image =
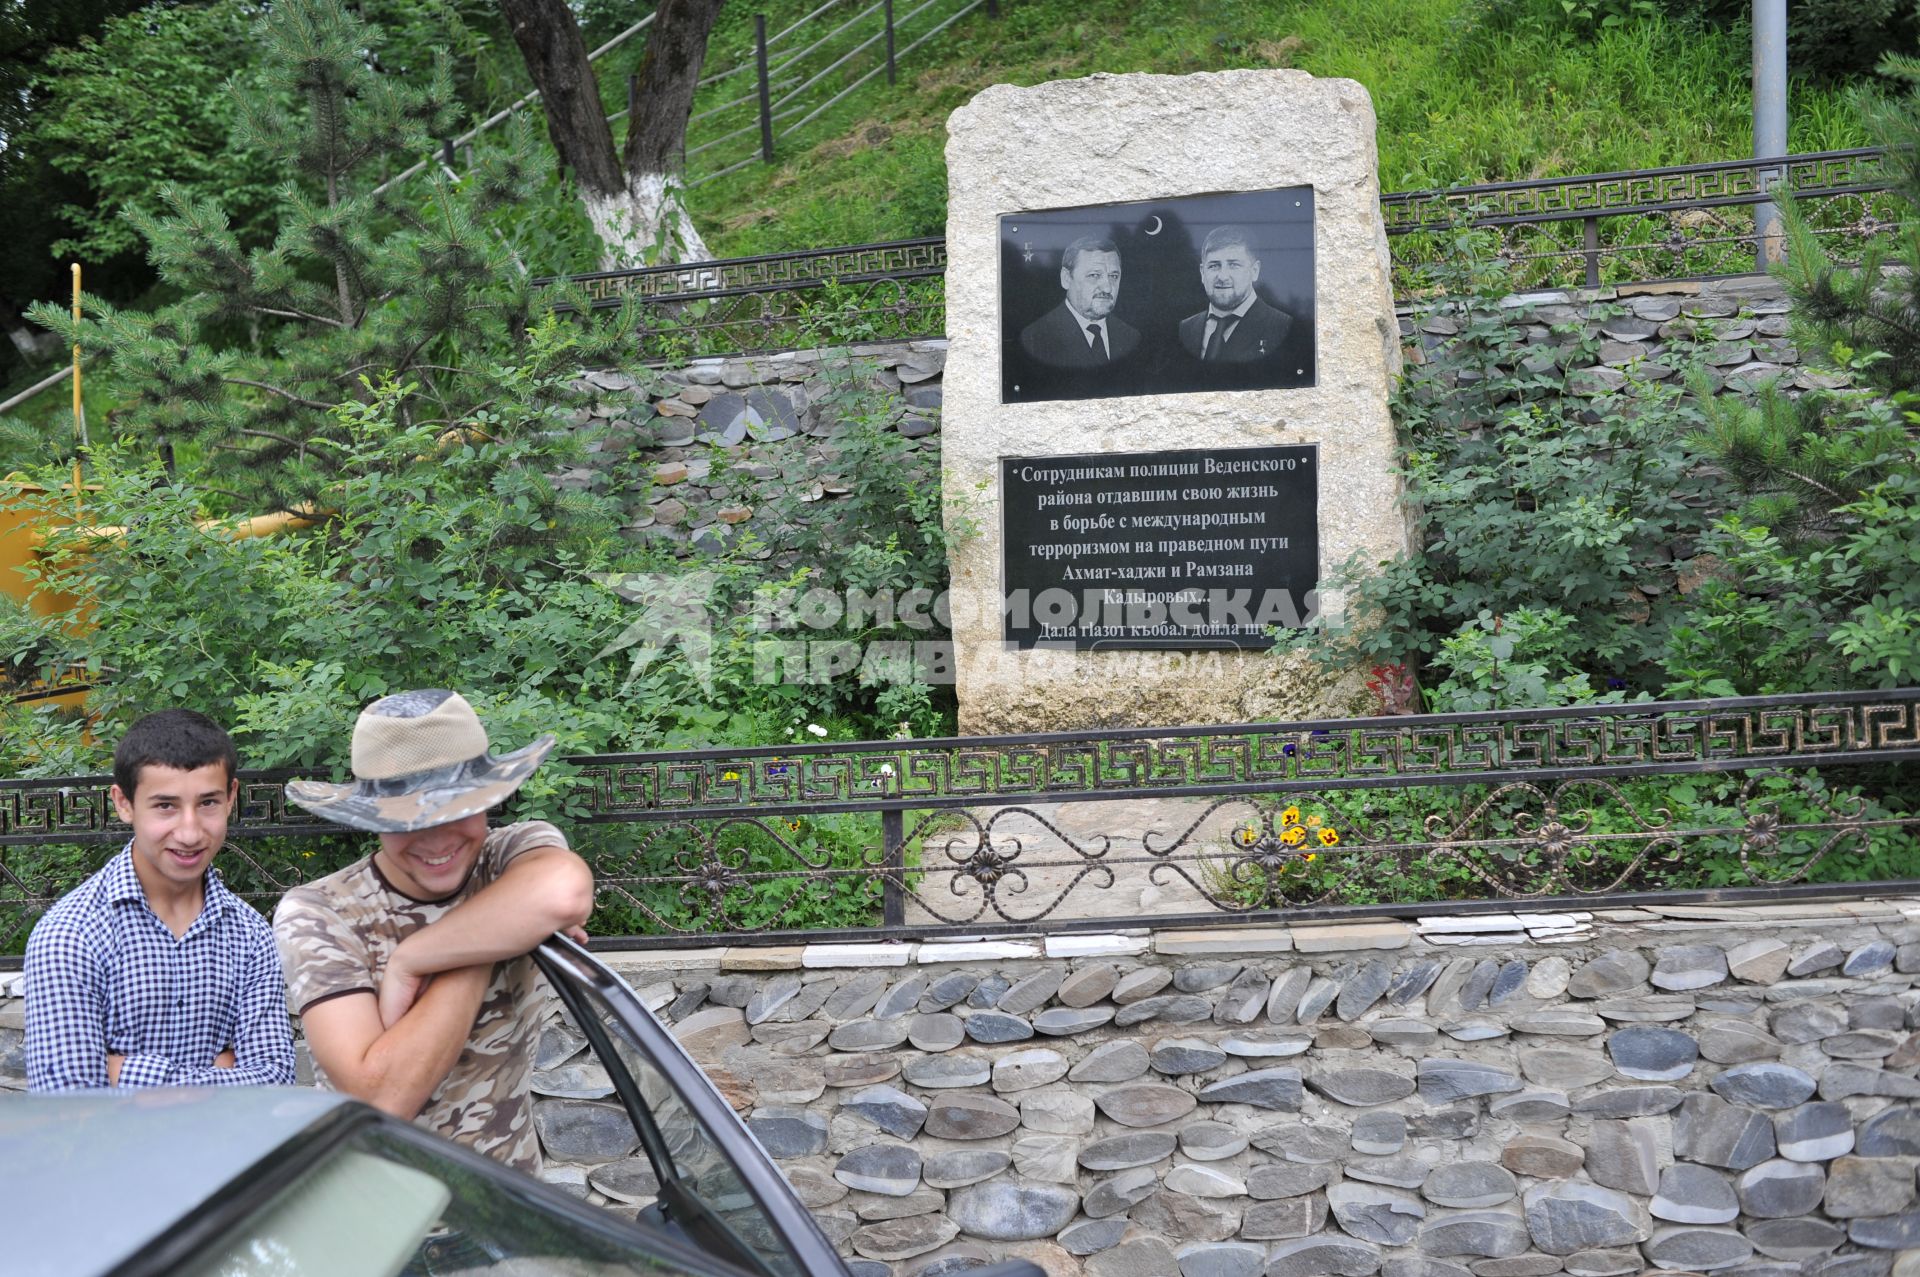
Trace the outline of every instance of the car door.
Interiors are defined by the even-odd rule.
[[[657,1201],[640,1214],[641,1225],[670,1232],[721,1258],[767,1277],[848,1277],[847,1267],[770,1159],[698,1067],[622,981],[575,942],[558,935],[535,951],[536,960],[606,1069],[660,1183]]]
[[[766,1277],[850,1277],[847,1267],[767,1154],[692,1059],[619,977],[568,938],[557,936],[536,950],[536,959],[609,1074],[661,1185],[657,1202],[642,1213],[641,1224],[672,1232],[720,1258]],[[1041,1269],[1025,1261],[1011,1261],[979,1272],[977,1277],[1045,1277]]]
[[[213,1087],[81,1092],[0,1100],[0,1214],[5,1240],[0,1269],[8,1277],[758,1277],[679,1238],[642,1227],[506,1164],[344,1096],[304,1088]]]

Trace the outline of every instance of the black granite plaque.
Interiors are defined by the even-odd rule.
[[[1229,192],[1096,206],[1007,213],[1000,217],[1001,402],[1005,403],[1230,390],[1285,389],[1316,385],[1315,194],[1308,186]]]
[[[1222,649],[1272,647],[1271,628],[1298,628],[1313,619],[1318,578],[1317,444],[1246,448],[1214,448],[1001,459],[1004,638],[1016,647],[1059,646],[1077,649]]]

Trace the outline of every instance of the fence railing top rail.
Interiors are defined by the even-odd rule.
[[[550,285],[562,281],[582,283],[613,278],[646,278],[697,275],[719,275],[730,269],[782,262],[812,261],[826,258],[894,249],[945,248],[945,238],[936,236],[884,241],[865,244],[803,249],[779,253],[716,259],[694,262],[541,277],[532,280],[535,285]]]
[[[1797,153],[1773,157],[1740,159],[1635,170],[1626,170],[1416,190],[1382,194],[1382,205],[1420,202],[1537,189],[1584,185],[1588,183],[1702,174],[1716,172],[1779,168],[1788,165],[1824,161],[1881,158],[1885,153],[1879,146],[1819,152]]]
[[[566,819],[589,824],[769,814],[907,810],[1045,802],[1099,801],[1137,795],[1178,797],[1683,774],[1920,761],[1920,688],[1442,714],[886,741],[838,742],[575,756],[563,760],[581,782]],[[78,777],[0,781],[0,844],[105,841],[115,836],[104,776]],[[297,771],[244,772],[235,834],[326,834],[340,831],[285,804],[280,785]]]
[[[1466,220],[1475,225],[1507,225],[1757,203],[1770,197],[1760,182],[1733,188],[1673,191],[1660,185],[1664,179],[1692,179],[1724,174],[1756,174],[1775,168],[1819,169],[1828,165],[1847,165],[1845,180],[1806,182],[1793,187],[1799,194],[1850,195],[1885,190],[1888,184],[1870,170],[1885,153],[1879,148],[1859,148],[1772,157],[1388,193],[1380,197],[1389,236],[1427,231],[1466,212]],[[652,300],[676,302],[748,292],[778,291],[815,287],[827,279],[855,282],[877,278],[933,277],[942,274],[945,238],[934,236],[657,266],[536,278],[537,287],[566,282],[588,286],[619,280],[621,293],[635,293]],[[1634,183],[1643,190],[1630,198],[1593,200],[1570,204],[1553,198],[1570,191]],[[924,259],[905,264],[884,262],[880,256],[889,253],[925,253]],[[823,271],[813,268],[836,257],[851,259],[843,270]],[[1495,199],[1499,206],[1474,211],[1473,203]],[[1542,197],[1535,203],[1521,198],[1531,193]]]

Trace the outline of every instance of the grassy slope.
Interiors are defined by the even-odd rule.
[[[1738,158],[1749,150],[1749,52],[1744,33],[1708,33],[1652,18],[1590,38],[1554,19],[1552,0],[1506,0],[1506,11],[1533,5],[1530,14],[1495,25],[1481,0],[1004,0],[997,22],[980,10],[916,53],[893,90],[877,78],[796,138],[781,138],[776,160],[694,189],[693,206],[716,252],[732,255],[943,233],[945,216],[944,121],[947,114],[992,83],[1033,83],[1106,71],[1192,72],[1240,67],[1286,66],[1358,80],[1370,90],[1378,113],[1382,186],[1394,190]],[[1794,85],[1791,147],[1814,150],[1864,144],[1859,120],[1838,91]],[[781,1],[729,10],[707,65],[729,67],[750,51],[752,9],[765,8],[774,31],[812,6]],[[849,80],[873,63],[863,56],[844,71]]]

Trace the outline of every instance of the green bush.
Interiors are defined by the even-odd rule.
[[[1700,416],[1679,385],[1626,369],[1623,389],[1602,393],[1584,369],[1595,362],[1599,338],[1583,320],[1553,327],[1555,345],[1525,345],[1531,306],[1502,304],[1509,283],[1484,232],[1461,230],[1433,273],[1438,300],[1414,315],[1414,326],[1431,340],[1423,361],[1407,367],[1392,407],[1401,433],[1405,502],[1413,512],[1413,553],[1396,562],[1343,564],[1331,583],[1352,590],[1351,625],[1329,636],[1297,631],[1282,647],[1307,644],[1334,660],[1370,664],[1433,661],[1450,641],[1459,657],[1501,618],[1559,613],[1578,620],[1553,627],[1552,676],[1531,692],[1548,695],[1547,682],[1586,678],[1598,689],[1633,693],[1660,688],[1668,634],[1687,604],[1672,586],[1676,548],[1687,553],[1711,525],[1717,493],[1694,438]],[[1688,343],[1675,339],[1663,360],[1684,362]],[[1609,304],[1596,303],[1589,316],[1605,317]],[[1526,703],[1505,693],[1501,705]]]
[[[1429,709],[1435,712],[1476,711],[1515,707],[1545,707],[1576,704],[1618,703],[1623,698],[1620,691],[1597,692],[1591,676],[1578,669],[1571,658],[1580,652],[1577,618],[1556,608],[1522,608],[1500,617],[1487,612],[1443,639],[1432,664],[1447,676],[1428,693]]]

